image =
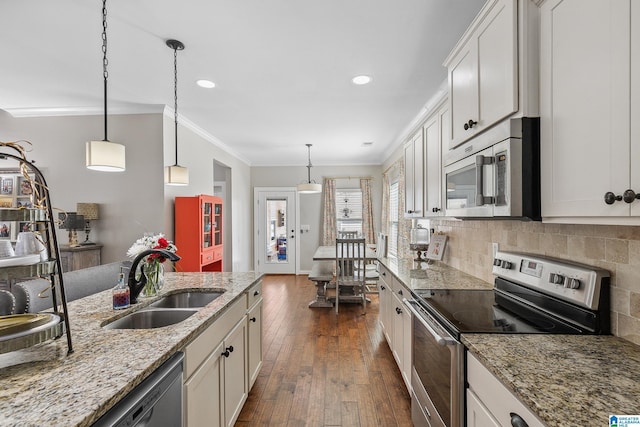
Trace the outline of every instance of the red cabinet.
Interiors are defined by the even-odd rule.
[[[206,195],[200,195],[191,197],[175,197],[175,243],[178,249],[177,254],[182,258],[177,264],[177,271],[183,271],[199,272],[206,271],[223,271],[223,229],[222,225],[223,203],[220,197]]]

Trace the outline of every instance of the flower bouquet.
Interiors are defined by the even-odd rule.
[[[144,274],[147,279],[142,295],[149,297],[157,295],[158,290],[162,288],[164,281],[164,269],[162,263],[167,259],[156,252],[146,256],[144,260],[140,263],[140,274]],[[136,240],[132,246],[128,249],[127,254],[129,257],[134,258],[144,251],[151,249],[161,249],[175,253],[178,249],[172,242],[167,240],[163,233],[157,234],[146,234],[142,237]],[[136,280],[139,280],[140,277],[136,271]]]

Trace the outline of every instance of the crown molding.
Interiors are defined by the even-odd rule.
[[[102,107],[75,106],[73,107],[39,107],[17,108],[1,108],[15,118],[42,117],[67,116],[103,115],[104,111]],[[108,115],[121,114],[146,114],[161,113],[165,105],[159,104],[140,104],[138,105],[114,106],[109,108]]]

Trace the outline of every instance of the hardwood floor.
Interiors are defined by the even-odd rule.
[[[263,329],[264,365],[235,425],[239,426],[276,425],[283,426],[411,426],[410,398],[378,321],[378,296],[373,294],[365,316],[358,304],[341,304],[339,316],[330,308],[308,308],[308,303],[315,297],[315,285],[304,276],[272,276],[263,279]]]

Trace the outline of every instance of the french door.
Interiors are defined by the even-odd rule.
[[[255,271],[271,274],[296,274],[296,193],[294,189],[274,188],[254,188],[254,213]]]

